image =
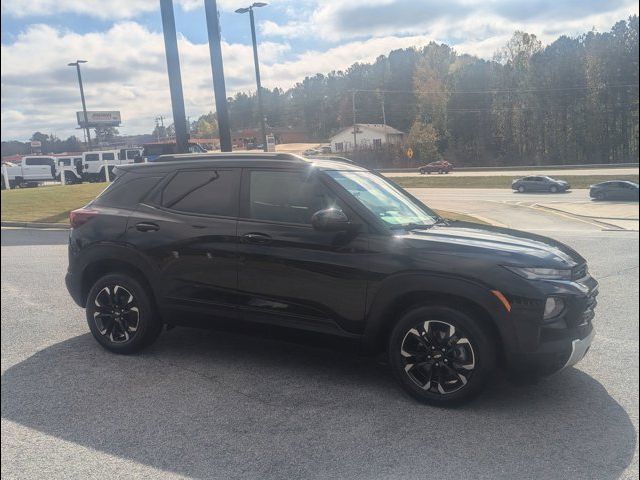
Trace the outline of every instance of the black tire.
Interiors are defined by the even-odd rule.
[[[106,349],[115,353],[126,354],[137,352],[154,342],[162,330],[162,322],[153,303],[152,296],[140,281],[130,275],[122,273],[112,273],[104,276],[97,280],[90,290],[87,298],[86,311],[87,321],[92,334],[98,343]],[[101,312],[117,311],[114,313],[104,313],[101,317]],[[128,294],[134,299],[129,301]],[[114,310],[113,305],[120,308]],[[98,304],[103,304],[101,309]],[[137,314],[133,308],[137,308]]]
[[[459,405],[477,396],[485,386],[495,370],[497,353],[496,341],[478,319],[463,311],[446,306],[419,306],[405,313],[394,328],[389,339],[388,351],[389,361],[394,375],[405,391],[422,402],[443,407]],[[417,355],[407,356],[414,349],[408,344],[415,341]],[[454,336],[446,340],[446,334],[451,332],[450,327],[454,327]],[[426,332],[419,337],[411,332]],[[430,355],[428,359],[420,360],[421,355]],[[445,337],[439,337],[444,331]],[[420,379],[424,380],[424,384],[420,384]],[[416,363],[410,364],[413,359]],[[428,330],[424,327],[428,324]]]
[[[554,186],[551,186],[550,189],[550,193],[558,193],[558,187]]]
[[[424,175],[425,173],[426,172],[422,169],[419,170],[420,175]]]
[[[517,191],[520,193],[524,193],[526,192],[526,188],[522,185],[518,187]]]
[[[593,200],[600,201],[605,200],[606,197],[605,194],[601,193],[597,193],[592,196]]]

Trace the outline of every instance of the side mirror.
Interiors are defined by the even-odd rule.
[[[345,213],[341,210],[337,208],[327,208],[329,209],[324,209],[317,212],[311,217],[311,223],[314,228],[319,231],[326,231],[331,232],[346,231],[351,227],[351,223]]]

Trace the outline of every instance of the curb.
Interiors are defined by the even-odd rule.
[[[587,218],[595,220],[606,220],[639,221],[640,218],[609,217],[594,216],[579,214],[571,212],[558,208],[551,207],[547,205],[537,204],[533,204],[536,206],[542,208],[556,211],[575,216],[580,217]]]
[[[70,228],[70,226],[66,224],[56,223],[25,222],[2,221],[0,224],[1,227],[26,228],[41,229],[51,229],[66,230]]]

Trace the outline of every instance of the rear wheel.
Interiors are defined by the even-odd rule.
[[[157,338],[162,328],[162,323],[155,310],[150,293],[137,279],[126,274],[114,273],[105,276],[97,280],[88,294],[86,308],[86,316],[89,327],[95,339],[105,348],[113,352],[126,354],[138,351],[151,344]]]
[[[423,306],[411,310],[403,316],[393,330],[389,342],[389,360],[395,377],[407,392],[422,402],[443,406],[451,406],[465,402],[481,392],[496,367],[496,352],[495,341],[478,320],[461,311],[445,306]]]

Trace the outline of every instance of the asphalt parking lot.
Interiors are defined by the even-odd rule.
[[[83,312],[68,298],[62,278],[66,267],[66,231],[2,230],[2,478],[217,478],[482,479],[629,479],[638,477],[638,233],[569,226],[561,216],[546,217],[540,231],[576,247],[588,260],[601,289],[596,324],[597,338],[586,358],[576,366],[532,385],[514,385],[500,378],[477,401],[460,409],[446,410],[420,405],[396,387],[384,361],[355,355],[348,345],[321,346],[316,337],[293,338],[276,331],[265,331],[266,337],[226,331],[203,331],[178,328],[164,333],[154,346],[139,356],[117,356],[103,351],[89,335]]]

